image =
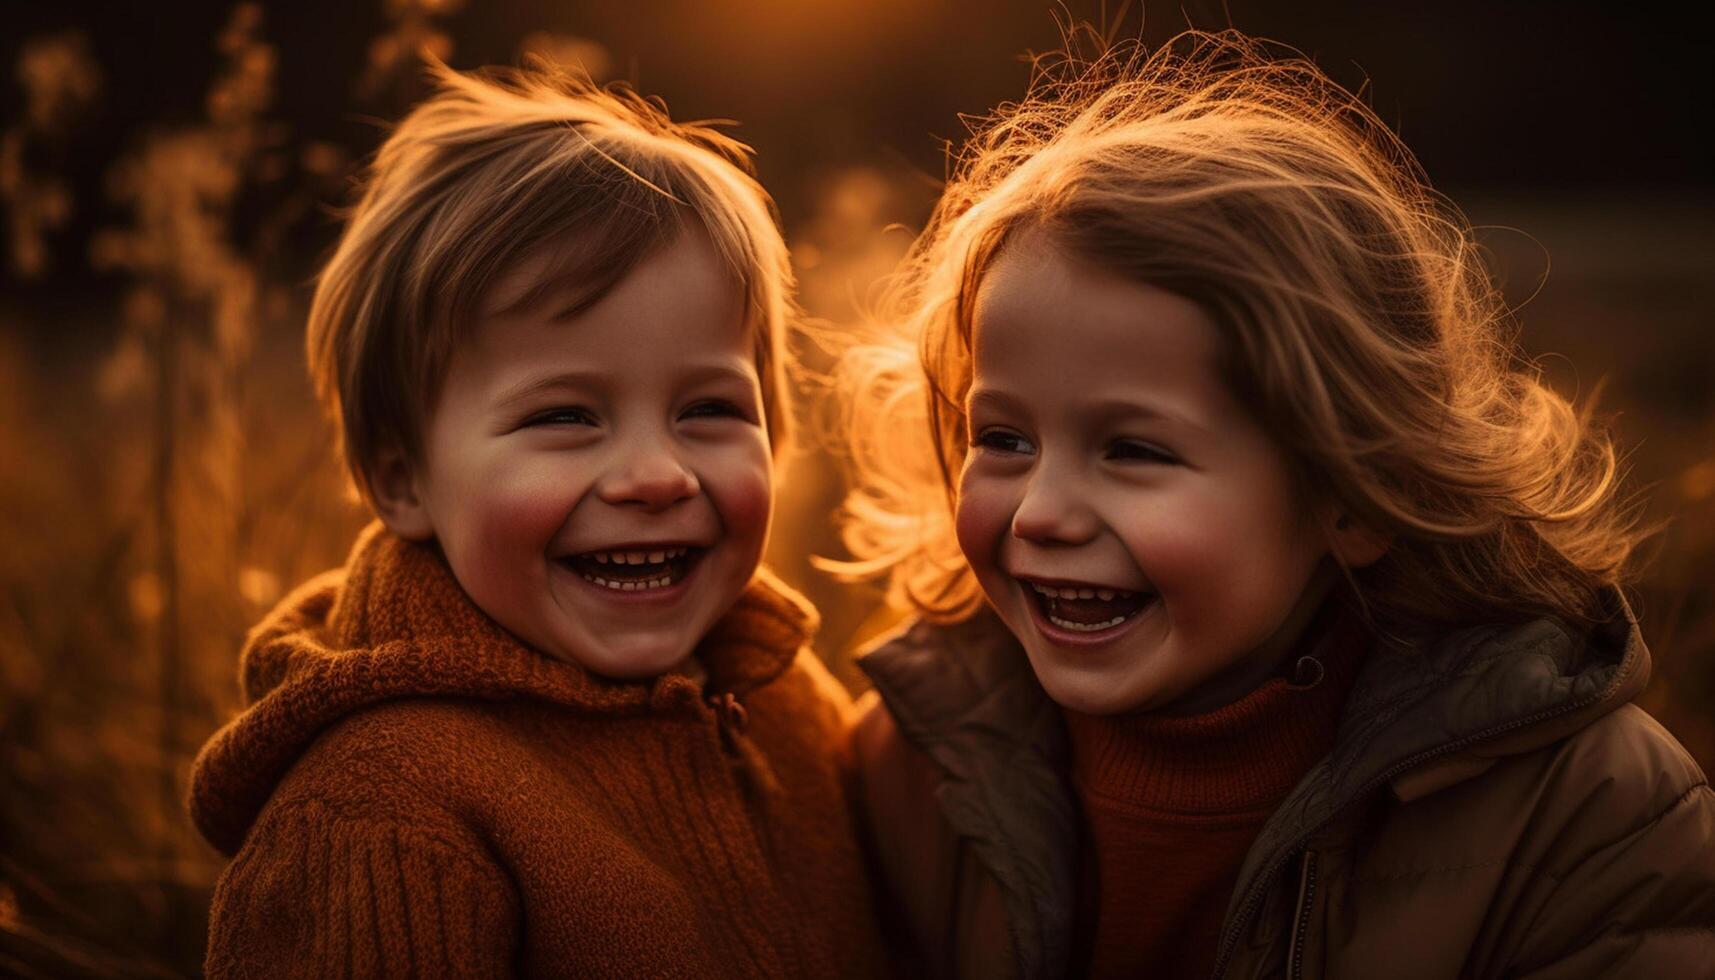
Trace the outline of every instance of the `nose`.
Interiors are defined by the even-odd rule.
[[[1098,533],[1098,522],[1095,514],[1082,500],[1075,483],[1042,467],[1030,480],[1012,518],[1011,533],[1016,538],[1038,544],[1076,545],[1090,541]]]
[[[604,502],[614,505],[640,506],[649,511],[663,510],[679,502],[696,496],[700,491],[700,484],[695,474],[679,459],[669,446],[656,443],[637,447],[624,454],[597,484],[597,494]]]

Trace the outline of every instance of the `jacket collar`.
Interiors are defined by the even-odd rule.
[[[969,841],[1001,887],[1021,977],[1057,976],[1067,958],[1076,885],[1075,843],[1079,834],[1077,812],[1066,778],[1070,753],[1059,710],[1042,690],[1015,638],[987,607],[974,618],[953,625],[910,621],[858,660],[889,708],[903,736],[929,756],[946,774],[936,796],[952,828]]]
[[[1474,775],[1502,756],[1526,752],[1558,740],[1634,698],[1647,682],[1650,661],[1629,607],[1614,590],[1606,597],[1614,615],[1608,624],[1584,635],[1551,618],[1415,638],[1371,649],[1347,702],[1333,750],[1303,778],[1269,820],[1247,855],[1227,916],[1219,953],[1223,965],[1272,878],[1307,840],[1353,803],[1387,786],[1404,800],[1424,795]],[[1003,891],[1022,977],[1059,977],[1068,958],[1077,871],[1078,821],[1066,773],[1069,756],[1060,714],[1037,683],[1019,644],[987,609],[969,620],[947,626],[914,620],[880,641],[859,662],[889,708],[903,736],[930,757],[946,774],[938,799],[953,830],[968,839]]]
[[[1650,659],[1632,612],[1616,589],[1604,596],[1611,615],[1607,623],[1585,634],[1549,617],[1508,625],[1478,627],[1374,647],[1347,703],[1333,750],[1304,776],[1260,832],[1241,867],[1218,949],[1216,976],[1221,976],[1241,933],[1277,872],[1320,830],[1330,825],[1348,806],[1386,787],[1402,799],[1415,799],[1477,775],[1501,757],[1526,753],[1568,736],[1635,698],[1647,684]]]

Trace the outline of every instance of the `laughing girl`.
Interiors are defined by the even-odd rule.
[[[972,139],[899,284],[899,334],[849,354],[853,455],[861,473],[848,540],[920,615],[862,661],[879,695],[853,734],[856,784],[903,953],[929,974],[954,976],[1678,977],[1715,975],[1715,799],[1695,761],[1631,700],[1645,688],[1650,658],[1619,586],[1640,531],[1618,491],[1616,452],[1605,433],[1545,384],[1513,344],[1507,310],[1460,214],[1432,191],[1410,153],[1364,104],[1307,63],[1231,33],[1183,35],[1151,55],[1127,48],[1042,73],[1023,102],[1002,108]]]

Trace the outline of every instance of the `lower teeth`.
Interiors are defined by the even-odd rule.
[[[596,576],[586,574],[582,576],[585,580],[602,587],[617,591],[636,591],[663,588],[672,584],[674,580],[671,575],[651,580],[622,582],[609,580]]]
[[[1113,627],[1125,621],[1128,616],[1120,616],[1101,622],[1091,624],[1085,623],[1080,623],[1062,619],[1049,613],[1048,620],[1058,627],[1077,632],[1094,632]]]

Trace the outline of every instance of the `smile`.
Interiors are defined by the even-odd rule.
[[[1057,629],[1076,634],[1085,634],[1087,639],[1097,639],[1094,635],[1116,631],[1150,606],[1155,598],[1154,593],[1144,593],[1092,585],[1053,585],[1020,579],[1021,584],[1027,588],[1040,619]]]
[[[673,546],[650,550],[620,550],[594,551],[564,557],[557,560],[594,586],[617,592],[645,592],[670,588],[685,578],[706,549],[686,546]]]

